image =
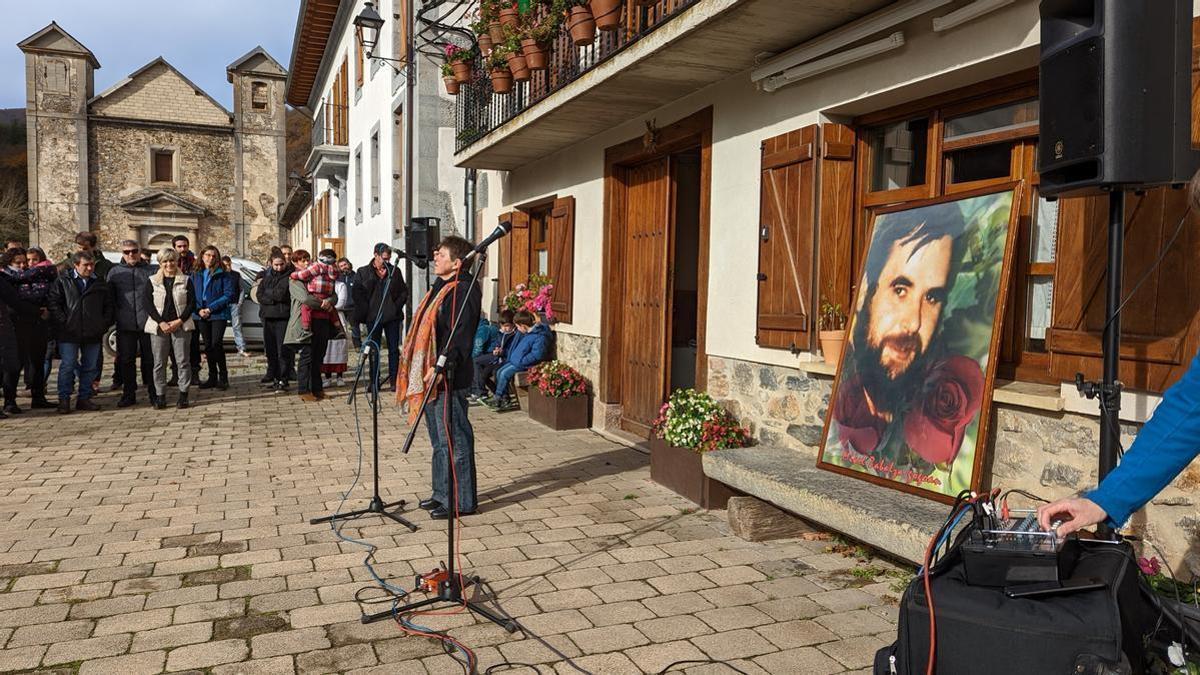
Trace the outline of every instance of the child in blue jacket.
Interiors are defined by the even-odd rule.
[[[508,389],[511,381],[516,374],[548,359],[553,349],[553,335],[548,326],[541,322],[539,318],[529,312],[521,311],[514,314],[514,322],[521,335],[505,361],[497,370],[495,394],[491,400],[484,400],[485,405],[499,411],[506,411],[516,407],[516,403],[510,400]]]

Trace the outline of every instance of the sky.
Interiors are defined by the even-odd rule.
[[[101,66],[95,73],[95,94],[101,92],[160,55],[228,109],[232,110],[232,85],[226,82],[225,67],[259,44],[286,68],[288,66],[300,0],[203,0],[188,2],[165,2],[157,0],[0,0],[0,108],[21,108],[25,107],[24,55],[15,45],[54,21],[94,53]]]

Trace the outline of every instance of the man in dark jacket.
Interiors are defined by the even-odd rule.
[[[377,243],[374,249],[374,255],[371,263],[358,269],[352,292],[354,308],[353,320],[368,327],[368,333],[363,340],[368,343],[373,342],[379,348],[381,335],[387,340],[389,381],[394,391],[400,356],[400,335],[408,294],[408,289],[402,274],[390,261],[392,250],[387,244]],[[478,317],[469,325],[474,326]],[[465,332],[470,336],[472,329]]]
[[[59,413],[65,414],[71,412],[70,397],[75,384],[75,375],[79,373],[79,389],[76,410],[98,410],[99,406],[92,402],[93,386],[99,374],[101,342],[114,316],[112,296],[106,282],[95,276],[95,260],[92,254],[80,251],[71,258],[72,269],[61,274],[51,287],[48,300],[50,314],[56,329],[56,337],[61,359],[58,377]]]
[[[151,403],[155,402],[156,394],[153,382],[153,359],[150,336],[145,330],[148,314],[143,298],[152,272],[151,265],[141,261],[140,250],[136,241],[126,240],[121,243],[122,261],[108,272],[106,280],[113,295],[117,333],[117,356],[123,390],[123,394],[116,406],[123,408],[136,404],[137,379],[136,362],[140,352],[142,380],[147,389]]]
[[[291,309],[291,299],[289,289],[290,274],[296,270],[280,251],[271,258],[270,267],[258,283],[257,298],[263,329],[263,339],[267,360],[267,373],[262,379],[263,385],[269,385],[277,392],[286,391],[289,381],[295,378],[293,346],[285,344],[284,339]]]
[[[354,309],[354,286],[356,279],[356,271],[349,260],[344,257],[338,260],[336,264],[339,274],[338,280],[345,284],[349,291],[349,299],[345,305],[337,307],[343,326],[343,330],[348,330],[355,349],[361,348],[360,322],[356,320]]]

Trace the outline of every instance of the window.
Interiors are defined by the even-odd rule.
[[[264,111],[268,109],[269,101],[269,97],[267,84],[262,82],[253,82],[251,85],[251,105],[253,110]]]
[[[549,275],[549,256],[548,237],[549,221],[551,217],[552,205],[548,205],[530,211],[530,245],[531,251],[530,268],[532,274]]]
[[[355,219],[356,223],[361,223],[363,218],[363,173],[362,150],[361,145],[355,150],[354,165],[354,185]]]
[[[60,93],[67,93],[69,89],[68,67],[66,62],[60,59],[48,59],[44,62],[43,69],[44,88],[47,92]]]
[[[377,126],[371,135],[370,144],[370,169],[371,211],[372,215],[378,215],[381,211],[381,198],[380,193],[381,189],[380,162],[380,133]]]
[[[151,152],[151,182],[158,183],[170,183],[174,182],[174,153],[172,150],[160,149],[153,149]]]
[[[541,274],[549,276],[554,286],[552,309],[558,320],[564,323],[571,323],[573,306],[574,224],[575,202],[574,197],[561,197],[536,205],[501,214],[500,220],[512,222],[512,233],[499,241],[498,268],[498,291],[503,295],[527,279],[530,274]]]
[[[927,119],[922,118],[891,123],[874,128],[868,134],[872,161],[871,192],[894,190],[921,185],[926,183]]]

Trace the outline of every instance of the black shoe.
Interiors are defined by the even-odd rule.
[[[269,385],[274,383],[276,379],[269,375],[265,375],[260,379],[260,383],[265,385]]]
[[[178,400],[177,405],[177,409],[184,409],[189,408],[189,402],[187,393],[181,393]]]
[[[418,504],[420,508],[425,510],[430,511],[441,508],[441,503],[437,501],[431,497],[431,498],[424,499],[420,500]]]
[[[39,398],[34,398],[31,403],[30,408],[33,409],[53,409],[58,407],[43,397]]]
[[[431,511],[430,514],[431,519],[436,520],[445,520],[449,519],[449,510],[444,507],[439,507]],[[459,517],[473,515],[476,511],[460,511],[458,514]]]
[[[89,399],[84,399],[82,400],[77,400],[75,408],[80,411],[97,411],[101,409],[101,407],[93,402]]]
[[[136,404],[136,399],[132,398],[122,397],[116,404],[118,408],[124,408],[132,406]]]
[[[23,413],[24,411],[14,403],[4,405],[3,412],[10,415],[18,415]]]
[[[209,379],[200,383],[198,386],[199,389],[210,389],[215,387],[217,383],[215,379]]]
[[[226,378],[222,378],[217,382],[216,387],[217,389],[223,391],[228,390],[229,386],[228,379]]]
[[[157,410],[162,410],[166,408],[166,402],[164,396],[153,397],[152,402],[153,408]]]
[[[71,404],[69,399],[60,399],[57,409],[59,414],[68,414],[72,411]]]

